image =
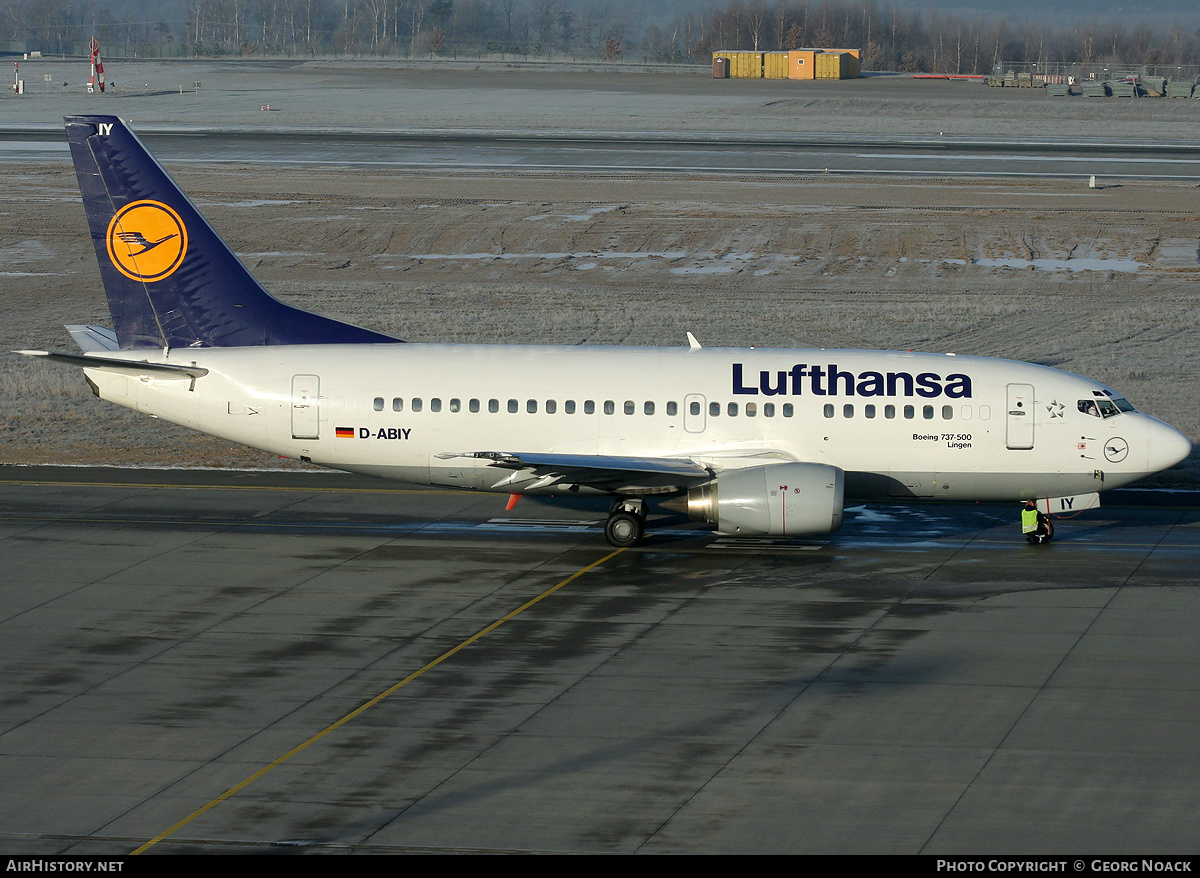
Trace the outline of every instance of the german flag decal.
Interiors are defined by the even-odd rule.
[[[353,427],[339,427],[341,426],[335,428],[336,438],[354,438],[355,435],[355,431]]]

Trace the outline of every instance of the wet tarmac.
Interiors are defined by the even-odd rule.
[[[1112,506],[1058,522],[1055,544],[1031,548],[1019,537],[1016,508],[993,505],[895,505],[852,508],[842,531],[817,540],[726,540],[680,520],[660,520],[646,546],[615,553],[603,540],[600,511],[523,502],[505,513],[503,497],[412,488],[335,474],[1,468],[0,473],[0,778],[0,848],[7,853],[494,851],[693,853],[1194,853],[1199,845],[1200,777],[1200,511],[1189,497],[1171,506]]]

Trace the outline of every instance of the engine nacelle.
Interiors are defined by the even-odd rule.
[[[688,512],[691,519],[714,524],[720,534],[745,536],[796,536],[830,533],[842,525],[844,490],[844,472],[831,465],[808,463],[788,463],[752,467],[724,472],[718,478],[688,491]]]

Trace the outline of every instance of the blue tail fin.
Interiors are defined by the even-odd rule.
[[[261,287],[127,126],[114,116],[75,116],[64,119],[108,302],[121,348],[157,347],[162,348],[334,343],[389,343],[397,339],[295,308],[275,300]]]

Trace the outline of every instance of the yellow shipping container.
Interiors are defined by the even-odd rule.
[[[789,78],[789,52],[768,52],[764,53],[763,78],[770,79],[784,79]]]
[[[816,66],[816,79],[838,79],[859,78],[858,60],[851,52],[841,51],[827,51],[817,55]]]
[[[815,78],[820,80],[841,79],[841,73],[842,57],[841,53],[829,52],[820,52],[816,58],[816,67]]]
[[[825,50],[813,48],[802,48],[784,52],[751,52],[724,50],[713,52],[713,58],[727,58],[729,63],[729,74],[730,78],[809,79],[835,79],[858,78],[859,74],[858,49]]]
[[[763,52],[738,52],[735,64],[735,71],[730,75],[740,78],[763,78]]]

